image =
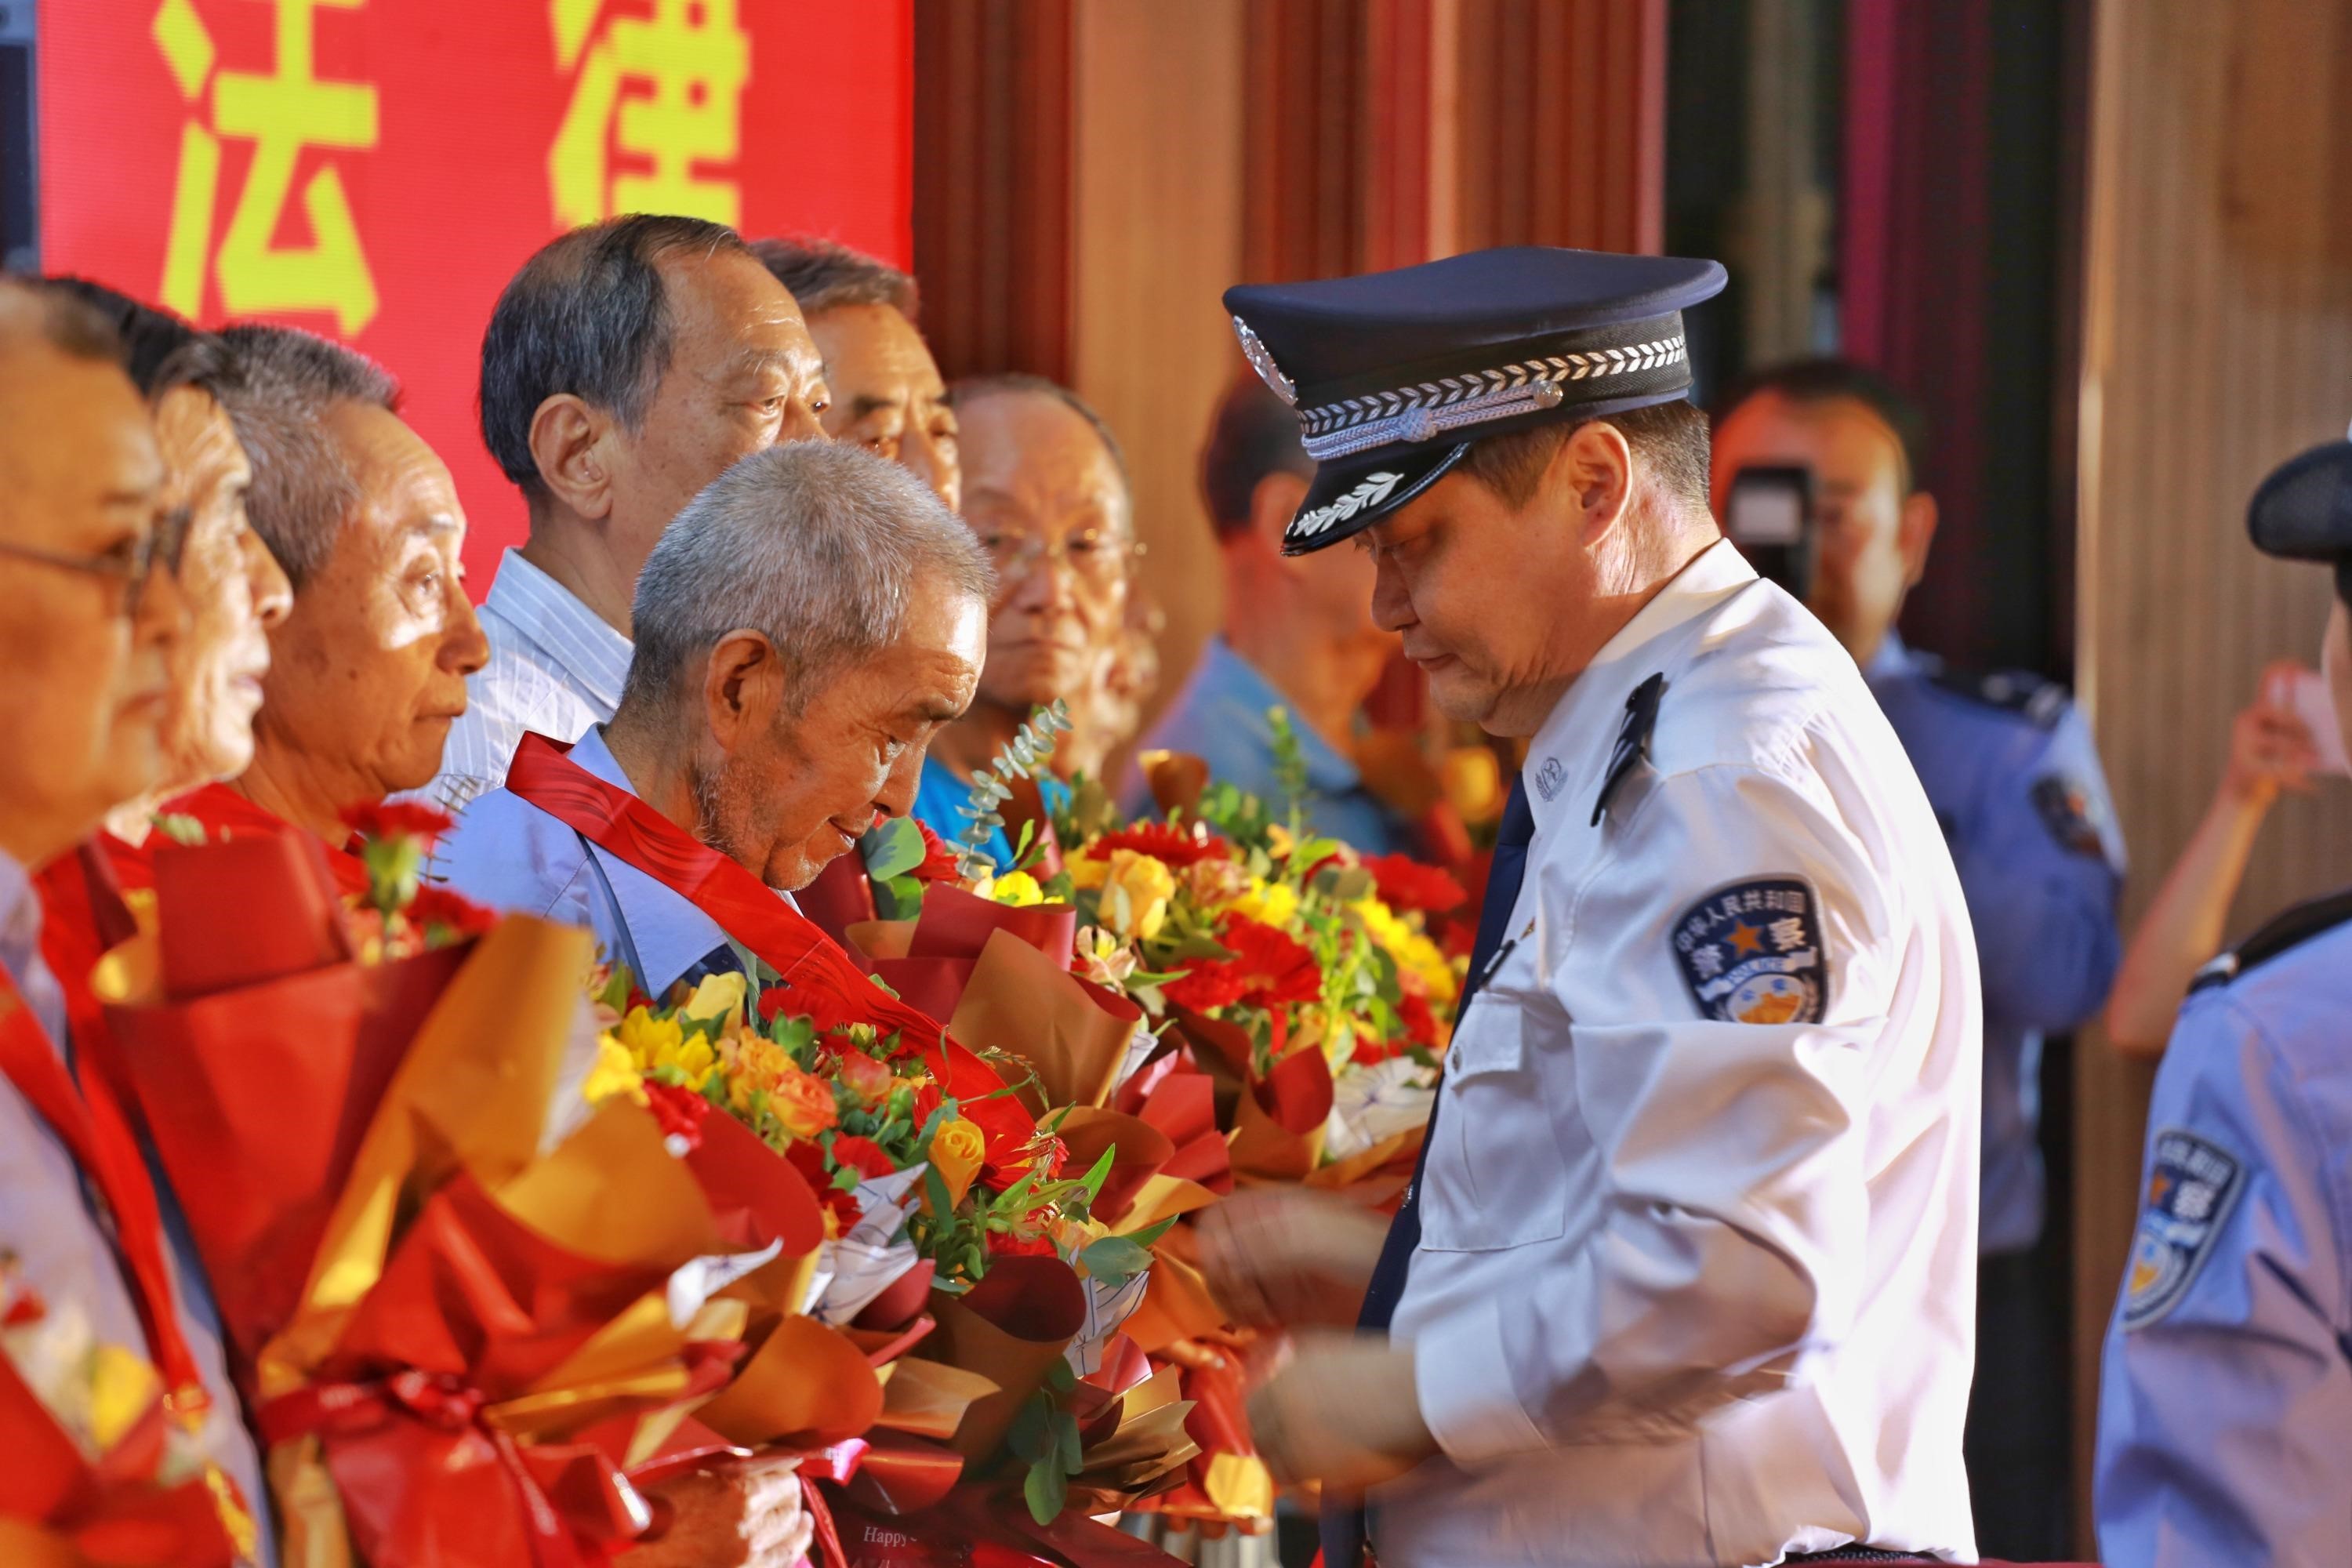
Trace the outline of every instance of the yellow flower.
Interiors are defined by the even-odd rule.
[[[640,1107],[647,1103],[642,1076],[630,1051],[614,1035],[607,1031],[599,1037],[597,1059],[582,1089],[588,1103],[597,1104],[616,1095],[625,1095]]]
[[[1110,862],[1081,854],[1066,861],[1066,868],[1072,879],[1073,888],[1077,890],[1088,890],[1102,888],[1108,878]]]
[[[995,879],[986,896],[1000,905],[1017,908],[1035,906],[1044,903],[1043,890],[1033,875],[1025,871],[1015,870],[1003,874]]]
[[[1268,883],[1263,878],[1251,877],[1249,889],[1234,901],[1231,907],[1244,916],[1278,928],[1286,926],[1297,914],[1299,900],[1296,889],[1286,883]]]
[[[656,1018],[643,1005],[631,1010],[616,1032],[619,1042],[627,1048],[640,1073],[651,1076],[667,1068],[676,1068],[688,1084],[698,1087],[716,1065],[718,1059],[708,1039],[698,1032],[689,1038],[677,1018]]]
[[[1169,903],[1175,892],[1175,879],[1170,868],[1158,858],[1123,848],[1112,852],[1100,911],[1109,930],[1147,941],[1156,936],[1165,922]]]
[[[1296,847],[1297,842],[1287,827],[1279,824],[1269,824],[1267,827],[1267,842],[1270,855],[1276,859],[1287,859]]]
[[[90,1368],[90,1435],[98,1449],[110,1452],[154,1405],[163,1393],[160,1376],[150,1363],[137,1353],[116,1344],[100,1344],[92,1354]]]
[[[985,1160],[985,1136],[976,1123],[960,1118],[946,1121],[935,1131],[929,1153],[929,1161],[948,1189],[951,1207],[960,1205]]]
[[[1115,990],[1121,989],[1128,978],[1139,965],[1138,956],[1121,939],[1097,926],[1087,926],[1076,931],[1073,969],[1089,980]]]
[[[705,974],[682,1011],[685,1019],[719,1021],[740,1014],[747,993],[748,976],[740,971]]]
[[[1423,983],[1430,1001],[1440,1004],[1453,1000],[1459,987],[1451,963],[1435,942],[1375,897],[1367,897],[1350,905],[1375,942],[1387,952],[1402,969],[1416,975]]]

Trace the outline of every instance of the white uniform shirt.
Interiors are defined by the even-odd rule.
[[[1373,1497],[1373,1543],[1387,1568],[1496,1564],[1759,1564],[1854,1542],[1975,1558],[1961,1440],[1972,1369],[1981,1045],[1976,951],[1954,866],[1916,774],[1851,658],[1803,608],[1718,542],[1670,584],[1600,653],[1533,738],[1524,777],[1536,826],[1507,950],[1454,1034],[1421,1201],[1423,1237],[1391,1331],[1416,1343],[1419,1398],[1444,1455]],[[1647,762],[1630,766],[1592,823],[1633,693],[1654,673],[1664,678]]]
[[[633,644],[551,576],[510,549],[506,551],[478,617],[488,647],[488,660],[467,681],[467,710],[451,725],[440,772],[427,785],[409,795],[456,814],[478,795],[502,786],[515,748],[527,731],[569,743],[613,717],[633,654]]]

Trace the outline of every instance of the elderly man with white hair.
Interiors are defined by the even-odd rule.
[[[614,718],[569,746],[526,735],[505,784],[467,807],[439,866],[455,889],[485,904],[586,926],[650,994],[690,979],[822,941],[782,895],[805,885],[883,816],[906,814],[932,735],[971,704],[984,653],[992,573],[974,538],[919,479],[877,457],[851,447],[798,444],[743,458],[685,507],[655,546],[635,589],[633,658]]]

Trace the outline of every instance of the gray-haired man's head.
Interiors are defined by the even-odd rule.
[[[834,440],[854,443],[907,468],[929,485],[951,510],[961,507],[960,429],[939,367],[917,327],[919,294],[910,276],[874,258],[830,240],[804,238],[758,240],[751,251],[797,299],[823,359],[833,404],[824,418],[825,431]]]
[[[803,444],[743,458],[695,498],[657,542],[638,579],[634,612],[635,652],[610,736],[625,767],[638,757],[685,759],[678,800],[646,795],[717,847],[779,888],[803,887],[883,814],[902,815],[909,808],[930,737],[969,707],[984,655],[991,569],[969,531],[907,471],[850,447]]]
[[[486,447],[530,501],[534,532],[585,522],[625,584],[686,501],[742,456],[783,441],[819,437],[827,398],[821,358],[793,299],[730,228],[695,218],[636,214],[572,232],[550,243],[527,261],[502,292],[483,341],[479,416]]]

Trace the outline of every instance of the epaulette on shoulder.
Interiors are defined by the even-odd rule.
[[[2043,730],[2054,728],[2067,710],[2072,698],[2065,686],[2028,671],[2008,671],[1986,674],[1938,668],[1929,678],[1938,689],[1980,704],[2019,714]]]
[[[2352,920],[2352,889],[2295,906],[2273,920],[2233,950],[2221,955],[2199,971],[2190,987],[2192,993],[2231,983],[2268,961]]]

